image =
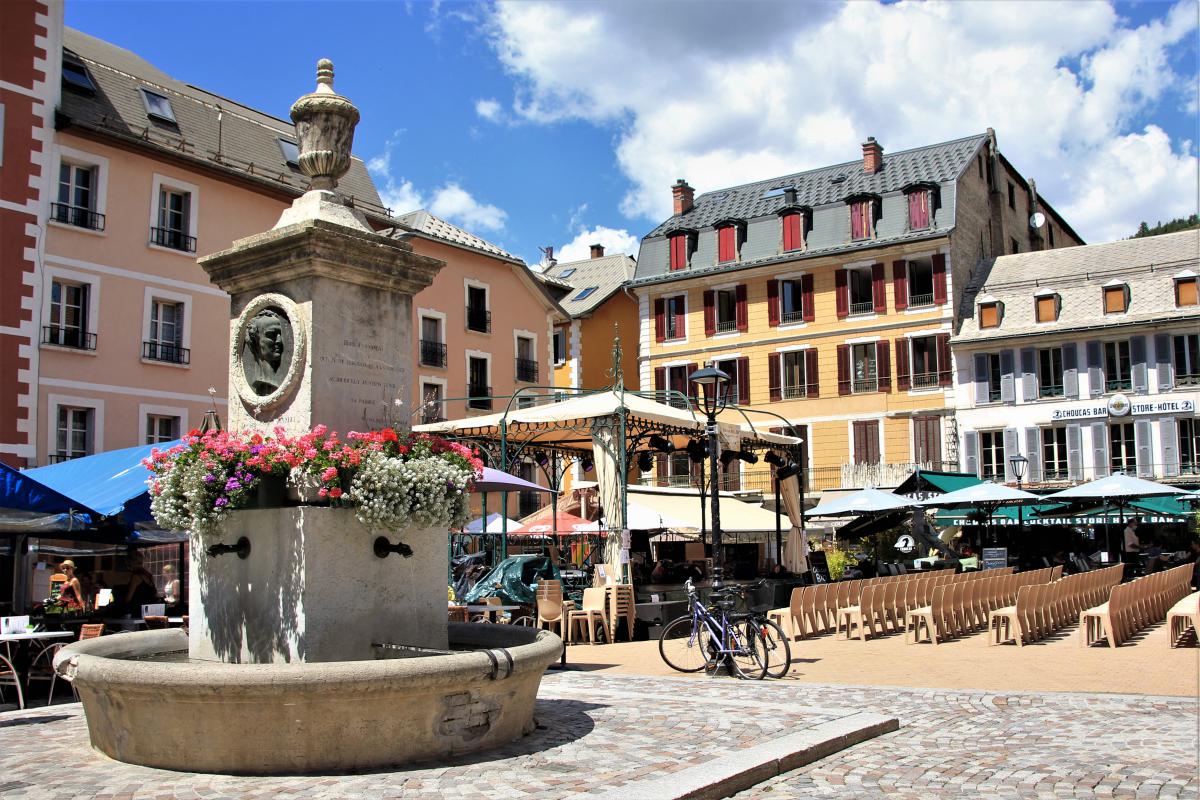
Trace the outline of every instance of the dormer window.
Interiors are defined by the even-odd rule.
[[[175,124],[177,123],[170,100],[165,96],[141,86],[140,91],[142,96],[147,115],[151,118]]]
[[[934,213],[938,206],[938,195],[936,187],[930,184],[915,184],[905,189],[908,205],[908,224],[910,230],[923,230],[932,227],[934,220]]]
[[[1200,306],[1200,278],[1194,275],[1178,275],[1174,280],[1175,307]]]
[[[999,328],[1003,314],[1003,303],[996,301],[985,301],[979,303],[979,325],[980,329]]]
[[[278,143],[285,162],[290,166],[299,168],[299,153],[297,143],[279,137]]]
[[[737,220],[723,220],[715,224],[717,236],[718,264],[738,260],[740,246],[744,238],[744,223]]]
[[[1114,283],[1103,287],[1104,314],[1111,314],[1125,313],[1128,309],[1130,297],[1129,286],[1123,283]]]
[[[1035,319],[1037,323],[1052,322],[1057,321],[1061,306],[1061,297],[1057,293],[1051,292],[1045,292],[1035,295]]]
[[[791,206],[783,209],[779,212],[782,230],[782,248],[784,252],[803,250],[810,219],[808,209],[796,206]]]
[[[873,237],[875,224],[881,216],[881,210],[879,198],[871,195],[854,197],[847,200],[850,210],[850,221],[851,239],[856,241],[869,239]]]
[[[62,63],[62,80],[65,85],[88,94],[95,94],[95,86],[87,69],[83,62],[64,55]]]
[[[693,233],[688,231],[677,231],[669,235],[670,253],[669,263],[671,271],[686,269],[688,265],[695,246],[695,237]]]

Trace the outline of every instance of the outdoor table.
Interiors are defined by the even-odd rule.
[[[71,631],[37,631],[31,632],[8,634],[0,634],[0,643],[4,643],[5,653],[0,658],[6,661],[22,685],[22,696],[28,687],[27,668],[29,664],[29,658],[21,659],[19,664],[14,661],[11,649],[12,642],[21,643],[35,641],[63,638],[76,639],[76,634]]]
[[[102,620],[106,627],[111,628],[134,629],[144,627],[146,623],[143,618],[109,618]],[[183,621],[182,615],[177,617],[168,617],[168,625],[182,625]]]
[[[481,604],[469,604],[464,607],[468,614],[475,613],[488,613],[490,621],[494,622],[496,618],[495,614],[500,611],[510,611],[523,608],[519,605],[503,605]]]

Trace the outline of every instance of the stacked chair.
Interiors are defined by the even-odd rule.
[[[1049,581],[1032,582],[1019,587],[1009,604],[993,609],[988,616],[989,645],[1013,641],[1019,646],[1042,639],[1073,623],[1081,611],[1103,600],[1122,579],[1124,564],[1063,577],[1058,566]],[[1039,570],[1032,574],[1052,572],[1050,570]]]
[[[1200,593],[1194,593],[1188,595],[1174,605],[1168,613],[1167,618],[1169,629],[1169,646],[1174,647],[1179,646],[1187,635],[1189,627],[1193,637],[1200,637]]]
[[[1100,641],[1106,641],[1110,647],[1117,647],[1152,623],[1162,619],[1164,614],[1179,600],[1189,594],[1193,565],[1187,564],[1141,577],[1131,582],[1113,586],[1106,602],[1079,612],[1081,646],[1089,646]]]

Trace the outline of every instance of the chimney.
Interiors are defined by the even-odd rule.
[[[595,259],[604,257],[604,245],[597,243],[590,245],[590,258]]]
[[[873,136],[868,136],[867,141],[862,144],[863,156],[863,167],[865,173],[872,174],[879,172],[882,167],[883,149]]]
[[[678,216],[687,213],[693,208],[694,202],[694,190],[684,179],[680,178],[672,187],[672,193],[674,205],[674,215]]]

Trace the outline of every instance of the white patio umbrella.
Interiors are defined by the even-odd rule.
[[[1117,472],[1108,476],[1088,482],[1045,496],[1044,500],[1057,501],[1067,503],[1083,501],[1099,502],[1107,507],[1118,509],[1121,524],[1124,520],[1124,511],[1130,501],[1148,497],[1190,494],[1185,490]],[[1106,539],[1106,549],[1111,553],[1111,542]]]
[[[1011,505],[1021,505],[1047,502],[1047,498],[1000,484],[985,481],[981,483],[929,498],[915,503],[923,507],[958,508],[975,506],[992,507]]]
[[[505,523],[508,530],[512,530],[521,527],[521,523],[510,518],[506,520],[499,512],[494,512],[488,515],[486,526],[483,523],[482,517],[471,520],[464,528],[464,532],[471,533],[478,533],[482,532],[491,533],[500,533],[505,530]]]
[[[838,516],[847,516],[903,510],[912,508],[917,505],[916,501],[900,495],[871,488],[868,488],[823,501],[813,508],[803,513],[805,517]]]

